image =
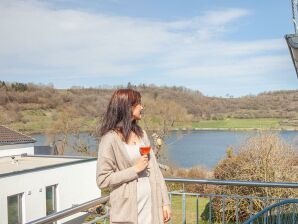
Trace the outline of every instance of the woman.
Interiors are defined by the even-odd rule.
[[[139,146],[149,146],[150,142],[145,131],[136,122],[141,119],[141,112],[143,108],[141,104],[141,96],[139,92],[131,89],[119,89],[113,94],[104,117],[101,129],[101,141],[99,145],[97,168],[97,183],[100,188],[110,187],[110,201],[111,205],[110,216],[110,222],[113,224],[120,223],[143,224],[160,224],[169,221],[171,215],[170,202],[168,196],[167,188],[154,154],[151,149],[150,155],[140,155]]]

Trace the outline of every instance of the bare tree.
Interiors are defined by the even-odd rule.
[[[71,106],[66,106],[62,108],[58,111],[58,112],[54,117],[53,122],[51,126],[47,131],[47,134],[50,142],[52,143],[55,150],[58,155],[63,155],[65,151],[65,149],[68,144],[68,136],[71,134],[77,133],[84,124],[82,120],[77,113],[75,108]]]

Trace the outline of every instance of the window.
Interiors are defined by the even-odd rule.
[[[21,224],[22,222],[22,194],[18,194],[16,195],[8,196],[7,200],[8,212],[8,224]]]
[[[52,212],[56,212],[56,185],[54,185],[46,187],[46,214],[48,215],[54,213]]]

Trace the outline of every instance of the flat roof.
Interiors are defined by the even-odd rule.
[[[18,155],[15,156],[0,157],[0,178],[2,177],[22,174],[23,173],[32,172],[65,166],[92,161],[97,159],[93,157],[87,157],[65,156],[36,156]]]

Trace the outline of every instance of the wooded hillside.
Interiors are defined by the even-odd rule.
[[[281,118],[285,121],[295,125],[298,117],[298,90],[294,91],[286,91],[266,92],[255,96],[253,95],[238,98],[230,97],[212,97],[204,96],[201,92],[192,90],[182,87],[161,87],[153,85],[140,85],[136,86],[129,84],[125,87],[134,88],[141,92],[143,104],[145,105],[145,116],[152,121],[157,120],[157,122],[164,113],[170,119],[172,123],[203,120],[220,120],[228,118]],[[42,129],[50,125],[50,122],[58,119],[60,113],[64,112],[69,113],[71,112],[74,119],[79,118],[92,125],[99,119],[104,112],[109,99],[113,91],[121,86],[113,88],[97,87],[99,88],[83,88],[75,87],[65,90],[56,89],[52,86],[48,85],[38,85],[30,83],[9,83],[2,81],[0,83],[0,123],[13,126],[17,124],[27,124],[31,122],[31,126],[38,125]],[[33,127],[33,129],[38,129],[38,127]]]

